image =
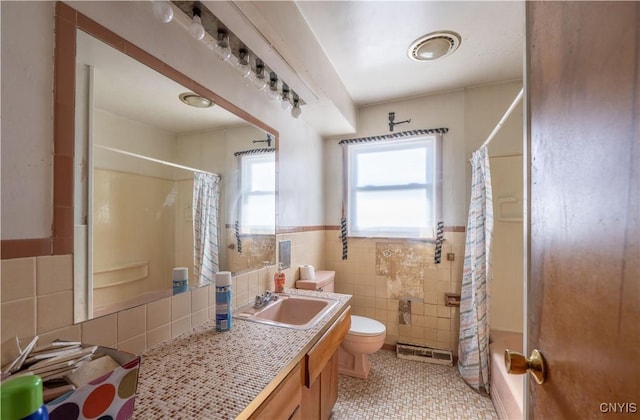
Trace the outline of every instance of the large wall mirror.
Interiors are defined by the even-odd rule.
[[[74,189],[74,302],[75,323],[156,300],[184,290],[209,284],[217,271],[244,272],[275,263],[276,133],[265,130],[217,104],[206,105],[216,97],[186,87],[79,28],[76,32]],[[174,289],[174,268],[188,268],[188,286]]]

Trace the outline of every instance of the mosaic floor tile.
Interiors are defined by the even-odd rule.
[[[339,376],[339,395],[330,420],[381,419],[471,419],[493,420],[497,419],[497,415],[489,397],[476,392],[463,381],[456,367],[450,367],[401,359],[397,359],[395,353],[389,351],[381,350],[371,356],[372,367],[367,381],[343,375]]]

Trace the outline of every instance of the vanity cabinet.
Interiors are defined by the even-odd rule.
[[[338,396],[338,351],[340,343],[349,330],[351,322],[351,307],[349,306],[306,354],[303,358],[270,395],[249,418],[254,419],[302,419],[307,420],[328,419]]]
[[[303,419],[328,419],[338,396],[338,351],[340,343],[349,330],[351,322],[351,307],[347,308],[339,318],[305,356],[301,363],[302,400],[300,410]]]
[[[302,419],[300,407],[302,392],[302,385],[299,379],[301,375],[301,364],[299,363],[293,369],[271,394],[249,418],[254,419],[275,420]]]

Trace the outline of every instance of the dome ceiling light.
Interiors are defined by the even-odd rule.
[[[208,108],[213,106],[213,102],[210,100],[192,92],[184,92],[179,95],[179,99],[184,103],[190,106],[198,108]]]
[[[458,49],[461,43],[461,38],[457,33],[448,31],[438,31],[423,36],[415,40],[410,46],[408,50],[408,57],[415,61],[433,61],[448,56]]]

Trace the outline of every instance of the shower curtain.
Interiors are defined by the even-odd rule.
[[[490,169],[486,145],[482,147],[472,154],[472,187],[467,229],[460,309],[459,354],[458,366],[461,376],[470,386],[479,391],[489,392],[489,308],[488,295],[491,277],[491,244],[493,225],[493,216]]]
[[[194,256],[194,268],[197,285],[202,286],[212,284],[215,278],[215,274],[219,269],[218,238],[218,216],[219,184],[220,178],[217,174],[201,173],[194,173],[193,201]]]

